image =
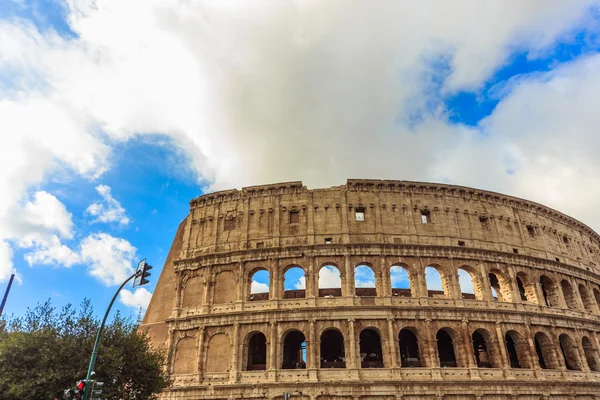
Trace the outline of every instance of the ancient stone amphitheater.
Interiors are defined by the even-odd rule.
[[[471,188],[429,183],[377,180],[348,180],[346,185],[310,191],[299,182],[250,187],[204,195],[191,201],[189,216],[181,223],[143,323],[155,344],[167,347],[173,386],[162,394],[162,399],[282,399],[285,391],[294,399],[344,400],[509,399],[600,399],[600,359],[598,353],[600,282],[600,237],[586,225],[566,215],[531,201]],[[269,293],[254,293],[250,286],[256,271],[269,272]],[[305,288],[287,290],[284,282],[289,270],[297,268],[304,274]],[[340,287],[319,288],[319,275],[325,270],[339,272]],[[359,267],[373,272],[375,287],[355,285],[355,274]],[[429,289],[427,275],[439,275],[441,287]],[[460,289],[466,275],[473,284],[470,293]],[[403,272],[407,278],[403,286],[392,276]]]

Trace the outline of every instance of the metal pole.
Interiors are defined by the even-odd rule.
[[[1,304],[0,305],[0,316],[2,315],[5,304],[10,290],[15,276],[15,274],[12,274],[9,281],[8,286],[5,293]]]
[[[136,271],[133,275],[128,278],[119,288],[116,292],[111,301],[105,314],[100,327],[97,333],[89,366],[85,382],[86,384],[84,389],[83,400],[86,400],[89,392],[89,383],[97,355],[97,351],[104,326],[112,306],[122,288],[132,279],[138,275],[139,271]]]

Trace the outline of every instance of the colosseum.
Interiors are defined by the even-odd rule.
[[[600,359],[598,354],[600,323],[600,236],[586,225],[562,213],[533,202],[483,190],[441,184],[380,180],[348,180],[345,186],[309,190],[300,181],[209,193],[191,201],[189,214],[180,225],[143,322],[154,344],[168,349],[168,368],[173,385],[160,395],[162,399],[282,399],[285,393],[302,400],[468,400],[600,399]],[[252,285],[255,274],[268,275],[268,284],[256,285]],[[285,284],[292,271],[296,285]],[[324,280],[324,273],[337,279]]]

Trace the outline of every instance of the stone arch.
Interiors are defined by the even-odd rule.
[[[600,359],[598,355],[598,351],[593,344],[591,339],[586,336],[582,336],[582,348],[584,352],[587,364],[590,370],[596,372],[600,371]]]
[[[266,370],[267,365],[267,340],[265,334],[260,331],[252,331],[246,335],[244,342],[245,355],[244,360],[244,369],[249,371],[252,370]]]
[[[341,269],[336,265],[332,263],[328,263],[323,265],[319,268],[318,275],[318,285],[319,297],[338,297],[342,296],[342,278]]]
[[[592,292],[597,305],[600,307],[600,290],[596,288],[593,288]]]
[[[197,372],[198,361],[197,360],[197,346],[195,337],[187,336],[180,339],[177,343],[175,350],[173,365],[173,374],[191,374]]]
[[[578,310],[577,299],[576,301],[575,293],[571,284],[565,279],[563,279],[560,284],[567,307],[572,310]]]
[[[508,330],[505,335],[505,344],[510,367],[513,368],[531,368],[531,361],[529,351],[529,345],[526,338],[518,332],[514,330]]]
[[[305,335],[299,330],[295,329],[291,329],[284,334],[282,342],[283,343],[282,354],[282,369],[302,369],[306,368],[306,358],[307,352]]]
[[[182,308],[194,308],[200,306],[203,302],[204,286],[203,277],[196,275],[186,280],[183,285],[182,296]]]
[[[320,368],[346,368],[345,344],[343,335],[337,328],[328,328],[321,333],[320,340]]]
[[[235,291],[237,286],[237,282],[235,273],[230,270],[222,270],[224,271],[217,272],[214,281],[214,289],[213,304],[223,304],[232,303],[235,301],[236,295]]]
[[[407,265],[403,263],[392,264],[389,271],[389,275],[391,287],[391,292],[393,296],[409,297],[413,296],[413,288],[419,287],[418,286],[415,281],[415,275],[412,269]]]
[[[564,359],[566,368],[569,370],[582,370],[581,361],[579,357],[579,353],[576,344],[570,336],[564,333],[559,336],[559,343],[560,349]]]
[[[377,296],[377,280],[376,276],[375,271],[371,265],[367,263],[362,263],[355,266],[354,273],[355,295],[360,296]]]
[[[458,270],[458,280],[460,288],[461,295],[463,299],[472,299],[483,300],[483,290],[481,280],[479,275],[473,267],[466,265],[462,265]]]
[[[495,291],[497,296],[497,300],[501,302],[512,302],[512,296],[511,292],[510,285],[503,272],[498,269],[493,268],[488,274],[489,281],[491,288]]]
[[[492,335],[486,329],[481,328],[474,330],[471,336],[476,364],[478,368],[484,368],[499,367],[499,363],[496,360],[494,349],[494,343]]]
[[[216,333],[210,337],[207,345],[205,369],[205,373],[221,373],[230,371],[231,355],[231,348],[230,339],[228,335],[224,333]]]
[[[271,277],[269,269],[265,267],[256,267],[249,271],[248,275],[247,286],[248,293],[247,297],[249,301],[255,301],[268,300],[271,284]],[[266,280],[268,283],[260,282]]]
[[[384,368],[383,359],[383,353],[380,333],[377,329],[370,327],[372,328],[366,328],[362,330],[359,336],[359,351],[361,362],[361,368]]]
[[[534,335],[534,343],[536,352],[538,359],[539,364],[542,369],[559,369],[560,365],[556,357],[554,345],[548,335],[540,331]]]
[[[593,301],[587,289],[584,284],[579,284],[578,286],[578,290],[584,307],[585,311],[591,314],[595,314],[595,309]]]
[[[306,298],[306,272],[304,268],[298,265],[292,264],[283,269],[282,273],[283,279],[282,283],[283,291],[283,298]]]
[[[542,275],[539,280],[542,293],[544,298],[544,302],[546,306],[556,307],[560,307],[560,298],[557,287],[554,281],[546,275]]]
[[[536,292],[535,282],[531,280],[527,273],[521,271],[517,273],[516,279],[519,292],[522,301],[532,302],[537,304],[538,303],[537,299]]]
[[[422,365],[420,353],[418,336],[416,334],[416,329],[411,327],[406,327],[401,329],[398,336],[400,350],[401,366],[404,367],[421,367]]]
[[[425,267],[424,272],[424,279],[426,284],[428,297],[449,297],[451,292],[450,289],[450,283],[448,279],[447,275],[442,267],[436,264],[432,264]]]
[[[458,360],[456,356],[456,343],[457,335],[452,329],[448,328],[442,328],[437,331],[436,337],[438,357],[440,363],[440,367],[458,367]]]

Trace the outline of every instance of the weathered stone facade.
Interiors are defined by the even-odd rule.
[[[299,182],[251,187],[209,194],[190,201],[190,215],[181,223],[143,323],[156,345],[166,345],[174,386],[163,393],[162,399],[281,399],[284,392],[291,393],[293,399],[345,400],[508,399],[600,399],[600,359],[598,354],[600,323],[600,237],[587,226],[563,214],[533,202],[471,188],[416,182],[349,179],[346,185],[324,189],[308,190]],[[326,265],[340,270],[341,289],[319,289],[319,271]],[[305,274],[305,290],[284,290],[284,274],[291,267],[301,267]],[[375,289],[355,288],[354,271],[361,264],[375,272]],[[253,294],[249,291],[254,272],[267,269],[270,277],[269,293]],[[411,288],[392,288],[391,267],[401,267],[408,275]],[[429,265],[440,273],[443,291],[428,290],[424,273]],[[458,278],[459,268],[469,273],[475,294],[462,294]]]

